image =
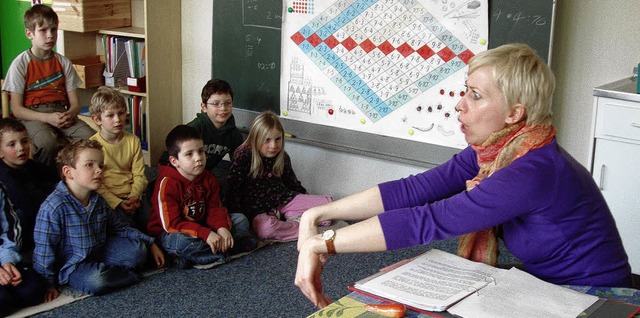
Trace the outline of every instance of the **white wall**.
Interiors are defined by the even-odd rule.
[[[559,131],[559,140],[565,149],[585,165],[588,161],[589,139],[593,102],[592,92],[593,88],[631,75],[632,67],[640,61],[640,6],[638,0],[557,0],[552,66],[557,78],[557,88],[554,100],[554,122]],[[295,170],[304,185],[313,193],[324,193],[339,197],[367,188],[379,182],[401,177],[424,170],[419,167],[349,154],[289,142],[286,147],[292,158]],[[199,94],[202,87],[211,76],[211,38],[212,0],[182,0],[183,76],[183,121],[188,122],[199,110]]]
[[[558,139],[565,149],[584,165],[588,164],[589,150],[589,133],[591,128],[593,103],[593,88],[627,77],[631,76],[633,67],[638,65],[640,61],[640,0],[558,0],[552,62],[552,68],[556,75],[557,87],[554,99],[554,122],[559,131]]]

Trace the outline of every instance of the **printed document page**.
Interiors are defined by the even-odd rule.
[[[507,317],[511,318],[520,317],[559,317],[575,318],[584,310],[596,302],[598,297],[582,293],[543,281],[523,271],[513,268],[507,271],[503,271],[494,276],[495,282],[480,290],[475,295],[471,295],[448,309],[448,312],[463,317],[484,318]]]
[[[406,264],[372,279],[366,279],[355,283],[355,288],[381,297],[396,301],[415,308],[431,311],[444,311],[453,304],[482,288],[493,281],[493,277],[500,271],[507,271],[502,269],[498,269],[482,263],[473,262],[452,254],[434,249],[423,254]]]

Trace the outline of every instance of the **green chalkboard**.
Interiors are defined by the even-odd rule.
[[[248,126],[259,111],[271,110],[278,113],[280,109],[281,27],[283,11],[283,0],[214,0],[213,10],[212,65],[212,77],[225,79],[230,82],[234,90],[234,113],[239,126]],[[315,124],[304,123],[283,118],[285,128],[297,135],[296,141],[384,158],[389,158],[420,165],[430,166],[442,163],[459,150],[450,148]],[[552,41],[555,0],[489,0],[489,49],[507,43],[520,42],[530,44],[547,62],[550,55]]]
[[[282,5],[282,0],[216,0],[213,7],[212,72],[212,77],[224,79],[230,83],[234,91],[234,107],[243,109],[256,111],[271,110],[279,112],[280,69]]]
[[[493,48],[503,44],[517,42],[526,43],[535,49],[539,55],[549,62],[553,35],[553,19],[556,0],[489,0],[489,7],[490,14],[489,19],[489,48]]]

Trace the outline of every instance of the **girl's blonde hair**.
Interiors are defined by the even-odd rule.
[[[526,108],[526,121],[527,125],[546,124],[551,124],[552,108],[552,99],[555,88],[555,78],[551,70],[545,62],[532,48],[525,44],[516,43],[503,45],[480,53],[470,60],[468,74],[471,74],[478,69],[485,66],[492,68],[493,72],[494,83],[503,94],[505,107],[510,108],[519,102]]]
[[[254,179],[265,173],[260,148],[264,143],[269,133],[274,130],[279,131],[282,139],[282,149],[275,158],[272,173],[279,177],[282,176],[284,169],[285,156],[284,145],[284,129],[282,124],[279,119],[278,115],[270,111],[266,111],[258,115],[254,120],[250,129],[248,137],[243,144],[245,146],[249,146],[252,151],[252,159],[251,168],[249,174]]]

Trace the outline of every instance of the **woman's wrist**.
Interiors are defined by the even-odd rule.
[[[317,234],[310,237],[306,240],[305,241],[303,245],[303,250],[307,250],[312,253],[317,254],[323,254],[327,253],[326,246],[324,241],[321,236],[321,234]]]
[[[317,224],[319,216],[317,210],[315,207],[308,210],[303,213],[300,220],[300,224],[308,224],[313,225]]]

